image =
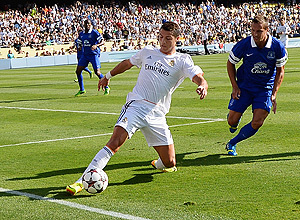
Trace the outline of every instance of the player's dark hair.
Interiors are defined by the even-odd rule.
[[[168,21],[168,22],[163,23],[163,26],[162,24],[161,29],[162,29],[166,31],[170,31],[173,36],[176,37],[180,36],[181,33],[179,25],[177,23]]]
[[[259,14],[255,16],[252,21],[254,23],[262,24],[263,28],[266,29],[269,27],[269,19],[263,15],[261,14]]]

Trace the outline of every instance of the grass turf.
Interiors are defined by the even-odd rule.
[[[155,151],[147,146],[142,134],[138,132],[113,156],[105,170],[109,177],[109,187],[101,194],[95,196],[84,192],[72,197],[65,194],[65,186],[73,182],[79,177],[96,153],[106,144],[127,94],[134,86],[139,71],[136,67],[111,80],[111,94],[104,97],[102,92],[97,92],[97,78],[89,79],[88,73],[83,72],[87,93],[80,97],[74,97],[79,85],[73,82],[75,66],[65,66],[6,70],[0,71],[0,110],[1,116],[0,135],[0,190],[7,189],[87,206],[150,219],[298,219],[300,212],[299,162],[300,158],[299,132],[300,128],[300,95],[299,58],[300,48],[289,49],[289,60],[286,66],[286,75],[277,97],[278,111],[275,115],[271,113],[263,126],[255,136],[238,144],[239,157],[228,157],[224,149],[225,143],[234,136],[229,133],[226,121],[197,124],[191,124],[208,120],[167,117],[176,146],[178,173],[160,173],[152,169],[150,161],[157,158]],[[172,104],[169,116],[177,116],[199,118],[225,119],[231,88],[226,71],[227,54],[193,57],[194,61],[204,70],[209,86],[208,97],[200,101],[195,91],[196,86],[187,79],[173,94]],[[46,201],[5,192],[0,192],[0,217],[6,219],[117,219],[114,217]],[[240,128],[251,120],[251,111],[247,110],[241,122]],[[102,63],[103,74],[111,69],[116,63]],[[99,114],[104,111],[113,114]],[[93,136],[84,138],[75,138],[82,136]]]

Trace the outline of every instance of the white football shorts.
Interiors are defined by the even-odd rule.
[[[157,146],[168,145],[173,144],[173,139],[170,131],[166,121],[165,114],[161,111],[157,105],[148,102],[144,100],[134,100],[128,102],[123,106],[119,117],[117,122],[114,126],[120,126],[125,129],[128,133],[128,138],[131,138],[134,133],[139,129],[140,129],[144,136],[149,146]]]

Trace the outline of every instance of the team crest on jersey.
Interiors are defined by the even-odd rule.
[[[167,64],[172,67],[174,66],[174,60],[172,60]]]
[[[83,44],[86,48],[87,47],[91,46],[90,42],[88,40],[84,40]]]
[[[270,61],[271,60],[275,59],[275,52],[273,51],[269,51],[267,55],[267,57]]]

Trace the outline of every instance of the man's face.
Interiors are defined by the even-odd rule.
[[[160,51],[165,54],[169,55],[175,52],[176,51],[175,46],[176,48],[176,43],[179,37],[175,37],[170,33],[172,32],[168,31],[161,29],[159,33],[159,39],[160,47]]]
[[[268,30],[268,28],[264,28],[262,24],[256,23],[252,23],[251,28],[251,32],[255,42],[257,44],[264,42],[268,39],[268,34],[267,36]]]
[[[91,26],[91,21],[89,20],[85,20],[84,22],[84,26],[85,32],[88,32],[90,29],[92,25]]]

